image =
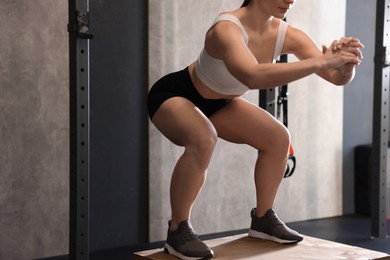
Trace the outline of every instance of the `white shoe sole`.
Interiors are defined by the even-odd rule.
[[[261,232],[254,230],[250,229],[248,233],[249,236],[255,238],[256,238],[273,241],[278,243],[285,244],[291,244],[296,243],[302,240],[287,240],[276,238],[278,237],[271,236],[262,232]]]
[[[207,259],[211,259],[212,257],[212,256],[204,258],[202,257],[191,257],[185,256],[178,252],[167,243],[165,243],[165,247],[170,255],[173,255],[179,258],[179,259],[186,260],[196,260]]]

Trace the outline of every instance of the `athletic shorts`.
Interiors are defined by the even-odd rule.
[[[148,96],[147,103],[148,113],[151,120],[155,113],[159,108],[165,101],[173,97],[181,97],[185,98],[189,100],[205,114],[208,118],[216,112],[228,104],[232,100],[228,99],[206,99],[201,96],[195,87],[192,81],[187,67],[183,70],[177,72],[171,73],[165,76],[160,79],[154,84],[150,90]]]

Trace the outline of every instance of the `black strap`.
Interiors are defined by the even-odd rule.
[[[277,113],[276,117],[280,120],[281,115],[281,107],[283,111],[283,116],[282,121],[285,126],[288,127],[288,85],[286,84],[280,87],[279,88],[279,93],[277,101]],[[291,146],[290,150],[286,169],[284,177],[285,178],[292,176],[295,170],[296,166],[296,157],[294,156],[294,152]],[[280,56],[280,58],[277,62],[283,63],[287,63],[288,57],[287,59],[287,54],[285,54]]]

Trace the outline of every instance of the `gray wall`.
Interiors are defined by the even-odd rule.
[[[348,36],[358,37],[366,47],[363,50],[364,60],[357,69],[357,73],[355,79],[349,86],[345,88],[344,96],[343,147],[343,213],[354,213],[354,149],[357,145],[366,144],[371,144],[372,140],[373,100],[374,65],[373,60],[375,48],[375,30],[376,8],[376,1],[358,0],[347,0],[347,11],[346,34]]]
[[[276,204],[276,208],[281,218],[288,222],[341,215],[342,211],[342,172],[343,88],[333,86],[313,75],[290,85],[290,129],[298,163],[295,175],[283,182]],[[253,178],[253,170],[257,152],[247,146],[236,145],[219,140],[209,168],[208,179],[193,210],[192,221],[196,230],[201,234],[247,228],[249,224],[249,211],[255,204]],[[204,34],[215,17],[219,12],[239,7],[243,0],[203,0],[193,1],[171,0],[150,0],[149,56],[150,84],[166,73],[184,68],[198,56],[204,39]],[[150,237],[152,241],[164,239],[167,226],[167,221],[170,217],[169,192],[169,184],[172,170],[176,161],[183,151],[170,143],[150,124]],[[288,16],[289,23],[306,31],[320,44],[324,43],[329,45],[331,41],[344,35],[345,25],[346,0],[313,1],[309,0],[300,0]],[[244,96],[253,102],[257,102],[258,96],[255,90]]]
[[[0,189],[0,259],[30,259],[39,257],[66,254],[68,249],[68,160],[68,63],[67,0],[36,0],[32,1],[16,0],[1,0],[0,5],[0,126],[0,172],[1,176]]]

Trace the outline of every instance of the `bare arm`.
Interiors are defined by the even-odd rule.
[[[295,45],[291,45],[291,53],[298,54],[302,60],[291,63],[279,63],[275,64],[267,63],[259,63],[245,44],[243,40],[241,30],[229,22],[221,22],[215,25],[208,39],[208,46],[212,45],[218,52],[219,56],[225,63],[230,73],[250,88],[255,89],[261,89],[279,86],[302,78],[314,73],[321,74],[321,71],[339,67],[344,64],[351,63],[357,64],[359,62],[355,54],[341,50],[335,51],[328,49],[324,55],[308,36],[304,37],[298,37],[300,41],[309,40],[311,44],[307,44],[310,48],[310,52],[300,52],[295,49]],[[293,36],[290,40],[295,40]]]
[[[322,46],[322,53],[320,50],[311,38],[301,31],[297,29],[290,27],[286,39],[286,46],[287,44],[286,52],[294,54],[298,59],[303,60],[310,58],[310,57],[325,56],[333,53],[343,55],[344,52],[349,53],[350,56],[356,60],[353,61],[341,63],[333,67],[320,70],[316,72],[319,76],[336,85],[346,85],[353,79],[355,72],[355,68],[360,62],[363,57],[359,49],[364,47],[357,38],[343,38],[338,41],[333,41],[329,48]]]

